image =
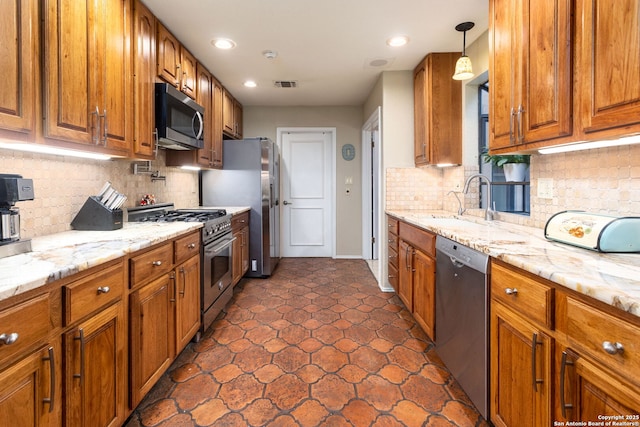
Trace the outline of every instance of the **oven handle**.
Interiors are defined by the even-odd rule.
[[[226,240],[222,243],[210,249],[205,249],[205,254],[210,255],[210,254],[215,255],[221,252],[233,243],[233,242],[238,238],[234,237],[230,239],[224,239]]]

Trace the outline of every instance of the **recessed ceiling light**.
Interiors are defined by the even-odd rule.
[[[393,47],[398,47],[406,45],[409,41],[409,40],[408,36],[401,35],[403,36],[395,36],[391,38],[388,39],[386,43],[390,46]]]
[[[248,80],[244,82],[244,86],[249,88],[253,88],[257,87],[257,83],[255,81],[251,80]]]
[[[235,48],[236,44],[233,40],[225,38],[216,38],[211,41],[212,44],[216,47],[220,49],[226,50]]]

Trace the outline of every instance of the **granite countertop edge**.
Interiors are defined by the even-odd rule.
[[[511,265],[610,305],[636,316],[640,317],[640,254],[621,254],[601,253],[547,240],[542,229],[513,224],[502,221],[488,221],[472,216],[460,216],[444,211],[402,210],[385,210],[388,214],[424,229],[458,242]],[[446,219],[457,219],[464,222],[449,221]]]
[[[132,253],[196,230],[202,227],[202,223],[184,222],[162,223],[130,223],[126,222],[121,229],[109,231],[84,231],[72,230],[39,237],[31,238],[32,252],[16,255],[0,259],[0,301],[40,287]]]

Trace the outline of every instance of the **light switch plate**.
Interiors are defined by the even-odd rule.
[[[543,199],[553,199],[553,187],[554,183],[552,178],[539,178],[537,181],[537,197]]]

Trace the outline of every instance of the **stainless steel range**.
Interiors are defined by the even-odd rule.
[[[234,240],[231,229],[231,216],[223,209],[211,209],[199,208],[174,210],[173,203],[162,204],[138,207],[128,209],[128,222],[170,222],[179,221],[204,223],[201,232],[202,241],[201,250],[201,326],[194,340],[199,341],[203,332],[210,326],[218,315],[224,308],[233,295],[232,276],[232,244]]]

